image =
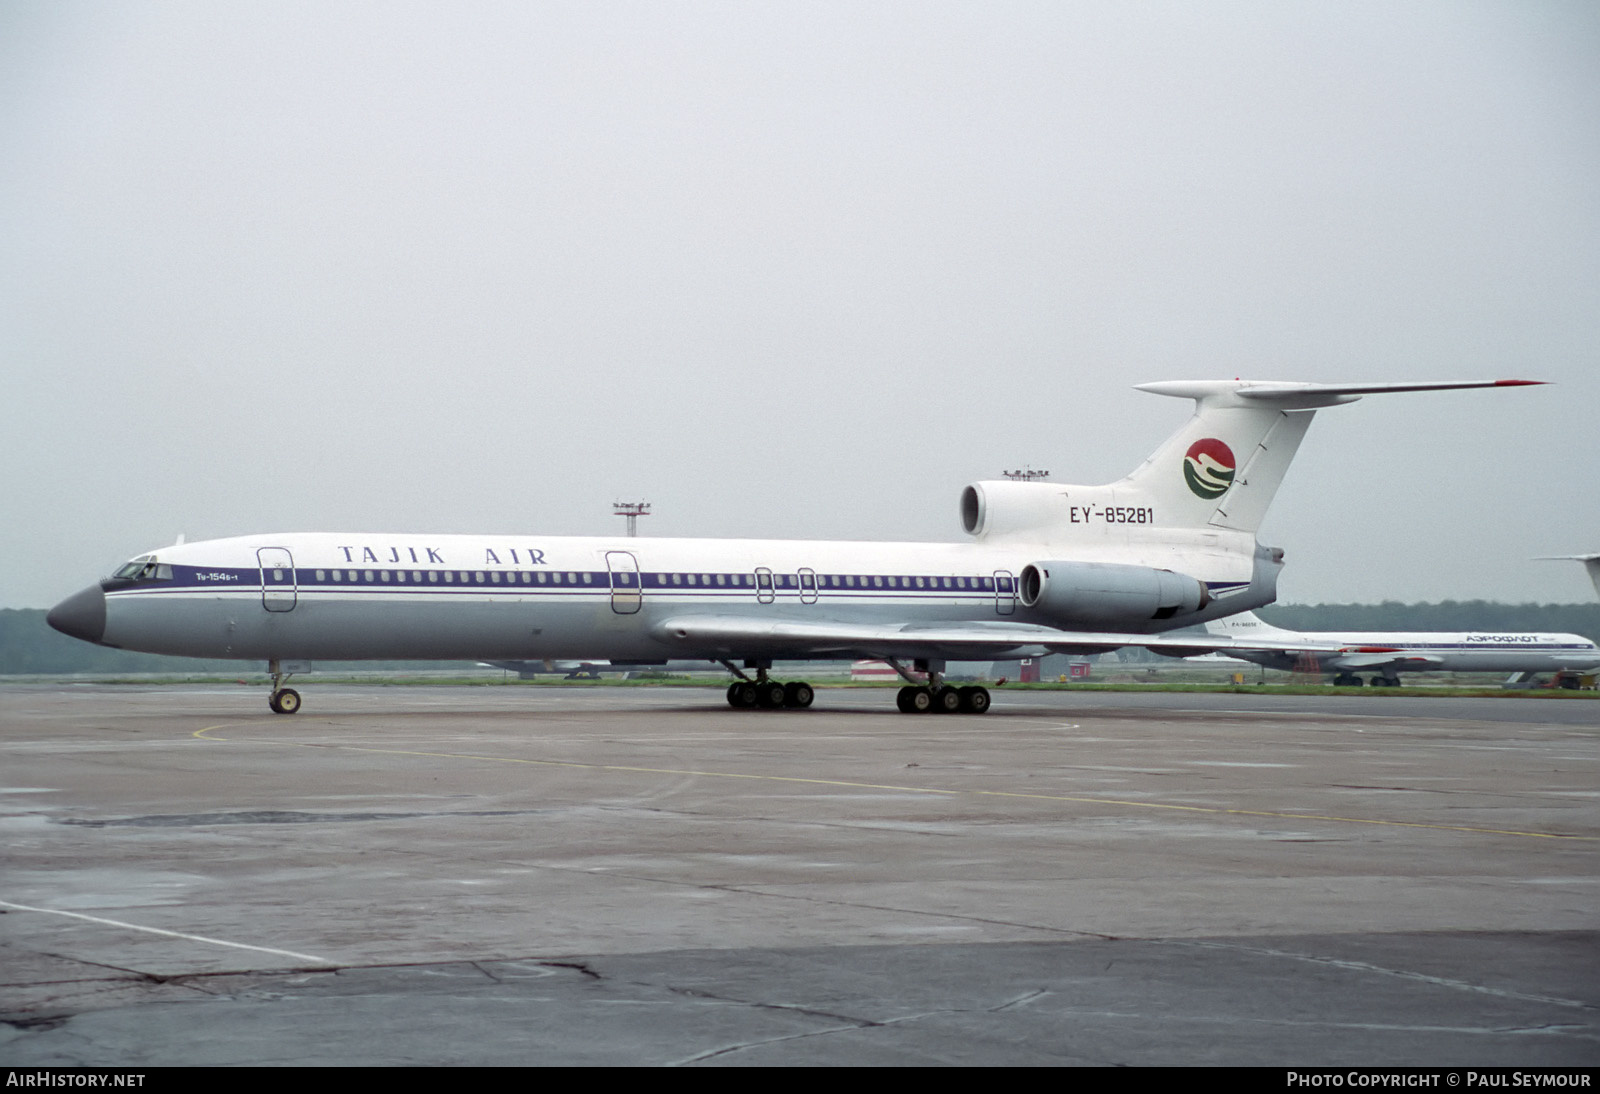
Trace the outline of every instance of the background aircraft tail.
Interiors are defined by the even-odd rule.
[[[1583,563],[1591,580],[1595,587],[1597,596],[1600,596],[1600,554],[1587,554],[1583,555],[1559,556],[1541,556],[1541,560],[1566,560],[1579,561]]]

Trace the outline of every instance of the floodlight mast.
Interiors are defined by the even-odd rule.
[[[627,523],[627,536],[631,538],[637,536],[637,519],[642,516],[648,516],[651,507],[649,502],[614,502],[613,507],[614,515],[626,517]]]

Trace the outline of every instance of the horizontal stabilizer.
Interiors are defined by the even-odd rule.
[[[1544,385],[1546,381],[1511,379],[1486,381],[1434,381],[1332,384],[1276,381],[1164,381],[1136,385],[1137,390],[1164,395],[1212,401],[1231,396],[1260,405],[1269,405],[1282,410],[1318,409],[1355,401],[1365,395],[1484,388],[1494,388]]]

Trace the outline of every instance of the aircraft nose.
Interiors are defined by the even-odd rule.
[[[47,616],[47,623],[54,629],[75,638],[94,643],[100,643],[105,630],[106,616],[106,599],[101,588],[96,584],[67,598],[50,610]]]

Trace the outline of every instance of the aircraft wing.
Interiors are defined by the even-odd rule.
[[[1415,671],[1425,671],[1443,664],[1443,658],[1434,655],[1400,654],[1393,652],[1361,652],[1341,655],[1330,662],[1330,666],[1348,670],[1386,668],[1408,668]]]
[[[781,620],[766,621],[734,616],[685,616],[664,620],[651,630],[656,639],[684,651],[683,656],[761,657],[779,659],[830,657],[972,660],[1043,656],[1048,653],[1087,654],[1134,645],[1182,656],[1191,653],[1282,649],[1281,643],[1197,634],[1179,636],[1108,632],[1065,631],[1040,625],[994,622],[867,624]],[[1297,648],[1312,652],[1342,652],[1347,646],[1307,643]]]

